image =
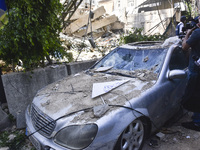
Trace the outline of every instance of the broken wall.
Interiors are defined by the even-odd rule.
[[[12,114],[17,121],[17,128],[24,128],[26,124],[25,123],[25,111],[27,107],[32,101],[38,90],[39,90],[47,85],[63,78],[69,75],[70,74],[74,74],[83,70],[87,69],[94,64],[97,60],[93,60],[89,61],[77,62],[67,64],[48,66],[49,67],[37,69],[32,72],[18,72],[6,74],[1,76],[2,78],[3,83],[7,101],[8,107],[10,114]]]

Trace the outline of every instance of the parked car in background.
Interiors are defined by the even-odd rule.
[[[67,77],[47,86],[39,91],[33,100],[32,104],[28,106],[26,113],[27,134],[35,147],[38,149],[53,150],[114,150],[137,150],[141,149],[146,137],[161,127],[179,110],[181,101],[187,82],[187,71],[188,61],[179,44],[175,44],[163,47],[162,42],[140,42],[127,44],[116,48],[104,57],[89,69],[72,76]]]

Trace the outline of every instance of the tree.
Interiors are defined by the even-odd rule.
[[[23,63],[23,67],[27,70],[37,66],[43,64],[47,58],[50,63],[52,58],[60,58],[65,57],[66,53],[61,45],[61,42],[59,38],[59,34],[61,31],[61,22],[59,18],[61,14],[62,9],[62,5],[59,0],[6,0],[8,15],[8,22],[0,32],[0,59],[4,60],[8,64],[17,64],[20,59]]]
[[[197,10],[198,8],[198,14],[200,14],[200,4],[199,0],[196,0]]]

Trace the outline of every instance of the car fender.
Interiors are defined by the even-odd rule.
[[[111,143],[113,143],[114,146],[121,134],[130,123],[137,119],[141,117],[145,117],[149,119],[149,114],[147,109],[145,108],[138,108],[132,109],[131,107],[125,106],[123,106],[115,112],[111,112],[110,115],[105,116],[98,120],[97,122],[99,129],[98,127],[98,132],[95,139],[94,139],[94,143],[97,145],[92,145],[88,146],[93,148],[98,147],[98,145],[95,141],[107,141],[109,148]],[[111,120],[113,121],[112,122],[108,122],[109,118],[115,118]],[[115,135],[114,138],[110,138],[113,137],[110,135]],[[99,145],[101,145],[101,142],[99,142]],[[120,106],[115,106],[118,107]],[[109,135],[111,136],[108,136]]]

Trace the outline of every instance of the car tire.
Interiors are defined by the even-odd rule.
[[[142,120],[141,119],[137,119],[132,122],[132,123],[128,125],[124,131],[123,131],[118,140],[114,150],[141,150],[142,146],[143,146],[144,140],[146,136],[146,126]]]

